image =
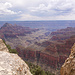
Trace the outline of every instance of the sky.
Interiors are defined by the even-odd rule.
[[[75,20],[75,0],[0,0],[0,21],[27,21],[42,20]]]

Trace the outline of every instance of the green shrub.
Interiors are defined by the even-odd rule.
[[[40,66],[36,65],[33,64],[26,61],[25,61],[28,65],[32,74],[35,75],[55,75],[53,74],[48,71],[46,71],[42,70]]]
[[[11,54],[12,53],[18,54],[17,50],[15,49],[11,49],[11,46],[6,44],[4,40],[3,41]]]

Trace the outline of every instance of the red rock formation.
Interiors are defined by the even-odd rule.
[[[60,58],[56,57],[55,57],[51,55],[44,53],[40,52],[40,62],[47,65],[47,66],[51,66],[49,67],[56,69],[57,67],[58,59]]]
[[[69,27],[68,27],[64,29],[61,29],[57,31],[51,33],[51,36],[54,36],[50,39],[53,40],[64,40],[69,38],[73,35],[75,35],[75,28]]]
[[[16,25],[8,24],[10,23],[5,23],[0,29],[0,34],[1,32],[3,36],[8,37],[12,37],[23,36],[27,34],[31,34],[33,32],[38,31],[38,29],[32,29],[28,27],[24,27]],[[1,36],[0,38],[2,38]]]
[[[72,46],[75,41],[75,37],[74,37],[72,38],[71,38],[67,40],[66,40],[62,43],[55,43],[51,42],[53,43],[49,42],[51,43],[48,42],[48,44],[47,42],[45,43],[46,42],[42,43],[40,43],[38,44],[39,43],[35,43],[38,45],[39,48],[39,44],[40,44],[41,48],[42,47],[44,43],[44,46],[45,47],[44,50],[42,50],[40,51],[41,50],[37,51],[39,50],[33,49],[33,46],[32,48],[24,49],[20,48],[22,49],[18,48],[17,49],[21,57],[25,60],[27,60],[32,62],[34,62],[32,63],[37,62],[35,63],[41,66],[44,66],[45,64],[46,68],[49,67],[53,69],[53,70],[57,70],[56,69],[61,67],[61,66],[64,62],[66,58],[67,58],[70,53],[71,46]],[[47,43],[47,45],[49,46],[46,46],[45,44]]]

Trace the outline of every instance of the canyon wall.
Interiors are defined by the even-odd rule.
[[[38,43],[36,44],[40,46],[37,46],[34,45],[28,48],[16,47],[18,48],[16,48],[19,54],[19,56],[23,58],[23,59],[33,63],[40,66],[44,69],[52,72],[56,74],[56,75],[60,75],[56,72],[59,72],[60,68],[67,58],[69,56],[71,47],[72,47],[75,41],[75,37],[73,37],[71,38],[64,41],[66,42],[62,43],[58,44],[60,43],[51,43],[48,41],[47,43],[47,41],[43,43]],[[42,48],[42,46],[45,46],[45,48]],[[35,48],[33,47],[35,46]],[[41,51],[40,49],[41,47]]]

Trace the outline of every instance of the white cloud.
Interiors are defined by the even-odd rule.
[[[41,17],[35,16],[28,14],[22,14],[19,16],[21,17],[14,20],[18,21],[16,20],[20,21],[33,20],[49,20]]]
[[[0,0],[0,15],[13,15],[14,17],[14,21],[15,19],[18,20],[24,20],[22,19],[27,20],[38,20],[36,19],[41,20],[47,20],[45,19],[49,20],[53,19],[51,20],[55,19],[53,20],[58,19],[69,19],[71,16],[70,20],[71,19],[75,20],[73,19],[75,18],[72,18],[74,16],[75,14],[75,0],[15,0],[17,1],[13,0]],[[13,14],[15,14],[19,17],[15,18],[17,17]]]
[[[5,3],[0,3],[0,15],[6,15],[15,14],[17,13],[9,9],[9,8],[13,7],[11,6],[13,5],[7,2]]]
[[[73,3],[74,1],[73,0],[71,1],[70,0],[50,0],[49,3],[47,5],[44,3],[44,4],[41,4],[38,7],[31,7],[29,8],[30,12],[32,15],[36,15],[36,16],[46,16],[47,15],[47,16],[58,16],[58,15],[64,15],[75,12],[74,10],[75,10],[74,6],[75,7],[75,3]],[[72,1],[73,1],[73,2]],[[38,14],[39,14],[39,15]]]
[[[55,16],[43,17],[34,16],[29,14],[22,14],[19,16],[21,17],[14,20],[18,21],[16,20],[21,21],[32,20],[30,21],[34,20],[32,21],[37,20],[75,20],[75,14],[71,14],[63,16],[64,15]]]
[[[43,0],[4,0],[0,1],[1,2],[8,2],[13,4],[13,7],[25,7],[23,8],[28,7],[35,6],[39,4],[41,1],[41,4]]]

